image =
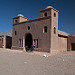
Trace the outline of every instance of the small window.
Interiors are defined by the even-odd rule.
[[[43,32],[47,33],[47,25],[46,27],[45,25],[44,30]]]
[[[17,23],[17,20],[15,20],[15,23]]]
[[[43,14],[46,16],[47,16],[47,13]]]
[[[56,34],[56,27],[54,27],[54,34]]]
[[[28,30],[30,30],[30,26],[28,26]]]
[[[54,17],[56,17],[56,13],[54,13]]]
[[[15,30],[15,35],[17,35],[17,32]]]

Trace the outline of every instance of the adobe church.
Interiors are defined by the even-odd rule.
[[[35,19],[31,20],[28,20],[27,22],[27,18],[26,18],[22,15],[20,14],[13,18],[13,24],[12,39],[12,49],[25,50],[26,52],[26,46],[30,49],[31,46],[34,45],[35,45],[35,46],[34,50],[39,51],[43,51],[53,53],[63,52],[66,51],[75,50],[75,38],[74,36],[70,36],[70,35],[62,31],[59,31],[58,28],[58,10],[57,10],[51,6],[49,6],[44,9],[40,11],[40,18]]]

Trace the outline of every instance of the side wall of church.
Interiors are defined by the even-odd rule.
[[[70,51],[74,50],[75,52],[75,36],[69,36],[68,39],[68,51]]]
[[[58,37],[58,48],[59,52],[66,52],[67,50],[68,44],[67,46],[68,42],[68,38],[60,37]]]

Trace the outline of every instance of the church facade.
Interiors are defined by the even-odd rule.
[[[26,52],[26,48],[27,46],[30,50],[30,48],[33,44],[35,46],[34,50],[39,51],[43,51],[52,53],[56,53],[61,52],[73,50],[75,49],[75,37],[71,36],[68,34],[62,31],[59,31],[58,28],[58,10],[55,9],[51,6],[49,6],[44,9],[40,11],[40,18],[35,19],[27,21],[27,17],[26,19],[23,15],[20,14],[13,18],[13,23],[12,38],[12,49],[25,50]]]

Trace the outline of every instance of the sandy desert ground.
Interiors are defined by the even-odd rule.
[[[0,49],[0,75],[75,75],[75,52],[71,52],[73,51],[67,53],[54,55],[50,55],[49,53],[39,52],[27,52],[29,53],[22,51],[13,50],[7,49]],[[43,57],[43,54],[45,54],[49,57]]]

